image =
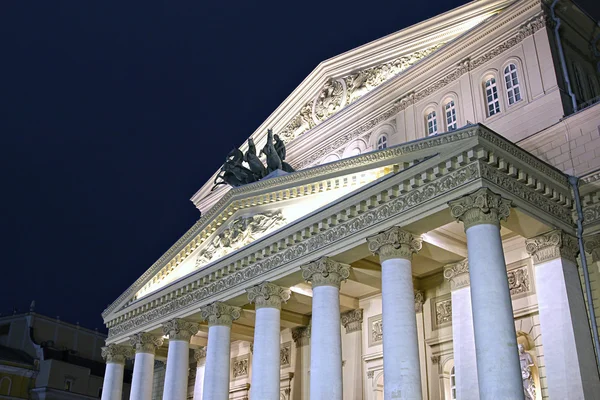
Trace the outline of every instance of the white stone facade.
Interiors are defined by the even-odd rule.
[[[597,309],[600,214],[599,162],[600,127],[598,44],[588,40],[600,31],[574,4],[562,1],[556,6],[531,0],[511,2],[479,0],[322,63],[251,137],[261,147],[269,127],[286,141],[288,162],[298,171],[231,189],[223,186],[211,191],[213,178],[191,198],[203,213],[199,221],[102,314],[109,329],[108,345],[136,345],[133,386],[144,398],[289,400],[396,399],[592,399],[600,388],[592,335],[589,329],[576,230],[576,203],[566,173],[582,177],[583,237],[591,278],[593,307]],[[166,371],[152,380],[148,367],[155,359],[166,360]],[[107,369],[114,377],[116,369],[109,363]]]

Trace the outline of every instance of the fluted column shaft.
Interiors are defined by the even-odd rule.
[[[444,277],[450,281],[451,287],[452,321],[453,346],[456,387],[456,398],[463,400],[479,400],[479,390],[477,368],[475,340],[474,336],[473,319],[468,264],[466,259],[462,262],[447,266],[444,270]]]
[[[412,278],[412,255],[421,249],[421,238],[396,227],[392,228],[375,236],[368,238],[369,249],[379,255],[382,268],[382,313],[383,331],[384,395],[385,400],[398,399],[422,399],[418,341],[416,321],[414,290]]]
[[[253,398],[268,400],[280,400],[280,310],[282,301],[287,301],[290,297],[290,291],[273,284],[267,282],[247,289],[249,301],[256,303],[256,313],[254,339],[254,347],[252,365],[252,378],[251,389]]]
[[[163,337],[147,333],[137,333],[129,340],[135,349],[135,356],[133,374],[130,397],[133,400],[152,400],[152,389],[154,369],[154,361],[156,348],[161,346],[163,342]]]
[[[506,266],[500,233],[500,220],[508,217],[510,210],[510,202],[486,188],[482,188],[474,193],[449,203],[452,215],[464,224],[467,240],[472,307],[476,350],[477,368],[480,398],[486,400],[504,399],[509,400],[523,400],[524,394],[517,345],[512,304],[507,277]]]
[[[230,346],[231,328],[232,322],[240,317],[241,309],[220,302],[216,302],[202,308],[201,312],[204,319],[208,321],[209,328],[206,361],[203,390],[203,400],[227,400],[229,396],[230,354]]]
[[[313,290],[312,309],[310,380],[310,400],[342,400],[342,361],[340,307],[339,290],[341,281],[346,279],[349,275],[350,267],[345,264],[339,263],[325,257],[302,267],[303,278],[311,282]]]
[[[169,337],[168,352],[163,395],[163,400],[185,400],[187,396],[187,392],[189,365],[189,344],[191,337],[198,332],[198,324],[186,321],[182,319],[173,319],[163,325],[163,333]]]
[[[202,400],[203,396],[203,390],[205,369],[206,357],[206,348],[194,349],[194,357],[197,363],[196,370],[196,378],[194,388],[193,400]]]
[[[590,330],[587,321],[588,317],[583,296],[576,258],[579,251],[577,239],[560,231],[556,230],[526,241],[526,248],[532,258],[535,268],[536,288],[539,307],[539,316],[544,352],[544,357],[549,396],[554,399],[597,399],[600,392],[600,385]]]
[[[101,400],[122,400],[122,393],[124,373],[124,364],[127,358],[132,357],[134,353],[132,347],[112,344],[102,348],[102,356],[106,361],[106,370],[103,383]]]

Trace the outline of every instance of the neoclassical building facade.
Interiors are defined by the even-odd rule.
[[[131,399],[373,400],[388,399],[595,399],[600,391],[596,352],[600,281],[600,113],[599,97],[600,27],[573,2],[528,0],[508,1],[484,0],[473,2],[321,63],[250,137],[259,149],[267,142],[267,129],[273,129],[286,144],[286,160],[296,172],[275,172],[258,181],[234,187],[213,184],[216,174],[190,199],[202,213],[200,219],[102,314],[109,333],[103,352],[107,365],[102,400],[123,399],[123,366],[127,358],[134,358]]]

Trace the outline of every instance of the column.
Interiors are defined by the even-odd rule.
[[[597,325],[600,326],[600,287],[597,285],[600,285],[600,235],[592,235],[584,238],[585,252],[591,255],[592,263],[588,263],[588,270],[592,293],[592,300],[595,312]],[[585,287],[583,279],[581,279],[583,294],[584,292],[584,301],[586,298]]]
[[[342,369],[341,336],[340,305],[339,292],[341,281],[348,278],[350,271],[350,266],[332,260],[325,257],[301,267],[303,279],[311,282],[313,291],[312,306],[311,349],[310,380],[310,400],[342,400]]]
[[[444,268],[444,277],[450,282],[451,288],[452,320],[453,347],[456,384],[456,398],[463,400],[479,400],[479,394],[475,341],[474,334],[468,259],[461,262],[449,265]]]
[[[181,319],[174,319],[165,323],[162,328],[163,334],[169,338],[165,383],[163,394],[163,399],[168,400],[185,400],[187,395],[189,364],[189,344],[191,337],[197,333],[199,328],[198,324]]]
[[[206,348],[202,347],[194,350],[194,357],[196,361],[196,378],[194,388],[193,400],[202,400],[203,396],[203,389],[205,369],[206,357]]]
[[[297,327],[292,329],[292,336],[296,349],[296,360],[294,364],[293,395],[293,399],[308,399],[310,388],[310,345],[311,325],[307,326]]]
[[[397,399],[422,399],[418,341],[416,321],[415,303],[411,261],[412,255],[420,250],[422,246],[421,238],[397,227],[392,227],[386,231],[367,239],[370,251],[379,255],[382,271],[382,319],[383,341],[384,385],[384,400]]]
[[[280,400],[280,311],[282,301],[287,301],[290,297],[290,291],[268,282],[247,289],[249,302],[255,303],[256,313],[254,336],[254,347],[252,363],[252,375],[251,382],[252,398],[266,400]]]
[[[357,309],[341,314],[341,321],[342,325],[345,329],[345,334],[342,338],[343,374],[343,391],[346,397],[355,399],[362,398],[363,394],[362,354],[362,333],[363,309]]]
[[[137,333],[130,338],[130,343],[135,347],[135,356],[132,383],[131,386],[130,398],[136,400],[152,400],[152,390],[155,352],[157,348],[161,346],[163,342],[163,337],[147,333]]]
[[[578,270],[576,258],[579,251],[577,239],[557,230],[526,240],[526,249],[531,256],[535,267],[535,275],[540,323],[549,396],[554,399],[590,399],[597,398],[600,391],[600,385],[591,336]]]
[[[500,232],[500,221],[508,218],[511,202],[483,187],[475,192],[449,203],[452,216],[463,222],[467,238],[472,310],[476,351],[476,359],[480,398],[484,400],[501,399],[510,400],[517,399],[522,400],[524,396],[516,338],[512,305]]]
[[[241,313],[241,308],[227,305],[226,303],[216,302],[201,308],[201,317],[208,321],[209,328],[207,349],[206,364],[203,388],[203,400],[229,400],[230,355],[230,342],[232,322],[240,317]]]
[[[102,347],[101,352],[102,357],[106,360],[106,370],[103,383],[101,400],[122,400],[122,393],[124,373],[124,365],[127,358],[133,357],[134,351],[130,346],[111,344],[105,347]]]

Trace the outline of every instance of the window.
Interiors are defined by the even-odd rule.
[[[573,64],[573,66],[575,81],[577,93],[578,101],[583,102],[585,98],[584,93],[583,87],[583,83],[580,69],[577,65]]]
[[[379,150],[387,148],[387,137],[386,135],[382,135],[378,138],[377,143],[377,149]]]
[[[500,112],[500,108],[497,89],[496,80],[493,76],[485,81],[485,89],[488,111],[488,116],[492,116]]]
[[[430,111],[427,115],[426,119],[427,125],[427,131],[428,135],[434,135],[438,133],[436,114],[436,112],[434,111]]]
[[[511,105],[521,100],[522,99],[518,77],[517,68],[515,64],[509,64],[504,70],[505,83],[506,87],[508,100],[508,104]]]
[[[450,380],[451,398],[452,400],[456,400],[457,399],[456,392],[456,384],[455,367],[452,367],[450,374]]]
[[[350,156],[357,156],[361,154],[361,149],[357,147],[355,148],[353,148],[350,152]]]
[[[455,103],[454,100],[449,100],[445,105],[446,126],[448,131],[452,131],[457,129],[457,123]]]
[[[72,379],[65,379],[64,384],[64,390],[69,392],[72,391],[73,381]]]
[[[9,396],[11,392],[12,382],[11,378],[10,378],[6,376],[0,379],[0,395]]]

